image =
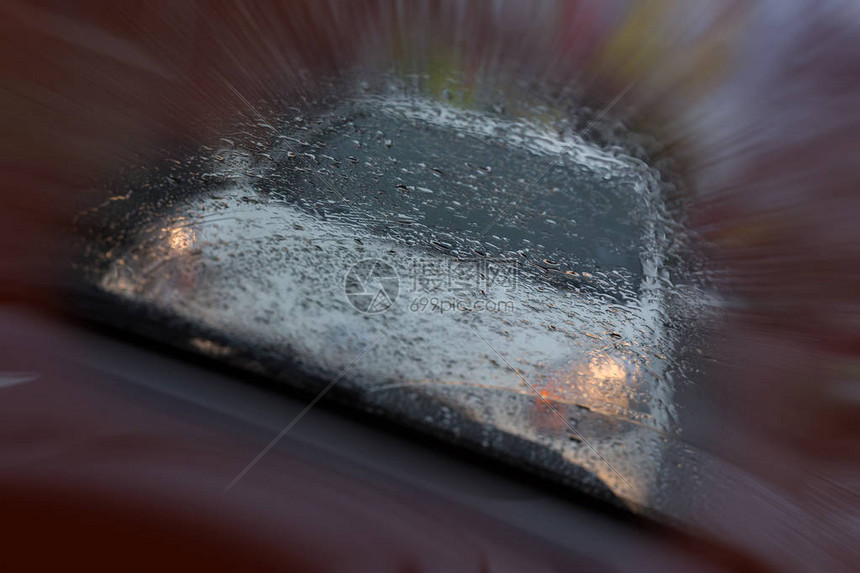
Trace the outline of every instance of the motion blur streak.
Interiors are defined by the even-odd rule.
[[[786,571],[849,571],[860,565],[860,459],[860,191],[860,4],[851,1],[583,0],[566,2],[318,1],[249,2],[162,0],[105,2],[100,0],[23,2],[4,0],[0,4],[0,159],[2,163],[0,226],[0,297],[62,307],[51,291],[62,274],[64,249],[59,237],[96,182],[157,154],[167,144],[209,144],[225,121],[252,113],[244,102],[297,101],[314,91],[316,76],[363,68],[394,69],[425,74],[444,91],[443,77],[457,76],[464,94],[478,76],[567,86],[597,111],[632,83],[633,87],[612,110],[614,116],[663,143],[657,160],[671,162],[685,179],[690,222],[709,244],[709,270],[726,318],[711,344],[721,358],[704,389],[713,396],[690,437],[767,483],[725,483],[714,475],[710,499],[690,510],[706,533]],[[170,236],[171,247],[183,252],[195,241],[191,230]],[[594,363],[595,375],[609,380],[623,374],[619,365]]]

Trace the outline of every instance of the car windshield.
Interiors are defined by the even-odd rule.
[[[158,333],[158,338],[314,393],[332,384],[328,396],[469,448],[514,463],[619,505],[660,512],[660,490],[675,477],[665,469],[688,463],[691,452],[676,439],[676,394],[702,359],[693,342],[706,321],[700,275],[695,273],[695,243],[683,226],[677,174],[650,162],[654,141],[631,131],[610,114],[598,115],[570,94],[543,94],[513,82],[466,86],[454,72],[441,78],[390,73],[364,74],[328,80],[300,103],[247,102],[243,120],[223,130],[216,146],[169,151],[112,181],[103,202],[82,212],[77,223],[85,242],[76,280],[89,305],[111,308],[97,314],[123,327]]]
[[[92,2],[4,2],[2,110],[5,208],[0,210],[1,289],[7,302],[69,313],[86,324],[103,323],[111,333],[234,375],[237,383],[264,385],[273,403],[289,394],[310,408],[324,407],[415,440],[401,445],[417,454],[433,446],[494,472],[529,480],[545,492],[646,524],[746,551],[780,571],[856,571],[860,426],[860,263],[856,150],[860,148],[860,3],[839,1],[505,0],[363,0],[356,2],[131,2],[116,6]]]

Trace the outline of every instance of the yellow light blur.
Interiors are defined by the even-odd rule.
[[[189,251],[196,241],[196,233],[189,227],[177,227],[169,229],[168,234],[168,245],[173,255],[178,255]]]

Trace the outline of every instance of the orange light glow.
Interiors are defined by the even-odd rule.
[[[196,234],[190,227],[176,227],[168,230],[168,245],[171,251],[171,254],[183,254],[190,250],[196,241]]]

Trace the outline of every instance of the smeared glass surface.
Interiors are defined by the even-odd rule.
[[[668,263],[684,232],[666,208],[662,176],[645,162],[620,123],[607,120],[592,128],[614,133],[609,143],[598,144],[570,129],[569,117],[541,103],[509,111],[495,99],[465,101],[447,93],[437,97],[397,82],[339,86],[337,95],[275,113],[249,105],[247,125],[223,137],[221,148],[206,148],[130,176],[122,193],[84,216],[84,220],[125,219],[125,234],[106,234],[90,251],[85,274],[99,292],[181,319],[188,328],[186,347],[315,390],[342,373],[336,392],[357,405],[543,471],[587,489],[606,486],[619,497],[640,508],[656,505],[670,441],[676,429],[675,393],[684,375],[681,342],[693,343],[689,333],[669,326],[695,305],[697,289],[690,278]],[[379,312],[362,312],[347,295],[350,268],[367,259],[380,261],[397,282],[396,300]]]

